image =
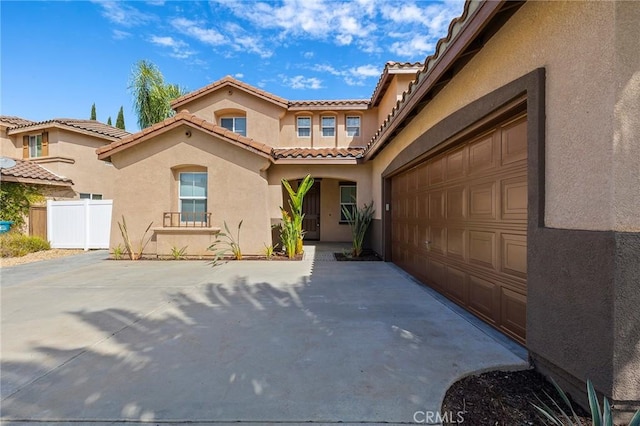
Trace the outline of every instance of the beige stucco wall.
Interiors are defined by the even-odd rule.
[[[321,220],[320,241],[351,241],[349,226],[339,224],[340,215],[339,194],[339,182],[344,181],[357,182],[357,200],[359,207],[372,200],[370,176],[371,170],[368,164],[361,165],[273,165],[268,171],[269,193],[269,216],[272,223],[278,223],[281,217],[280,206],[284,206],[287,200],[283,198],[283,192],[281,188],[281,179],[286,179],[290,181],[303,178],[308,174],[315,178],[321,178]]]
[[[402,99],[402,94],[407,90],[410,82],[415,79],[415,73],[409,74],[394,74],[390,83],[377,107],[377,120],[376,127],[379,128],[392,110],[396,105],[398,100]]]
[[[280,130],[280,119],[285,112],[284,108],[233,87],[225,86],[211,93],[190,102],[180,107],[179,111],[185,109],[201,118],[220,125],[220,116],[238,116],[237,111],[245,111],[247,126],[247,136],[270,146],[277,146]]]
[[[222,227],[225,220],[233,231],[240,220],[244,220],[241,231],[241,248],[245,254],[261,254],[264,243],[271,244],[271,237],[268,210],[268,185],[264,169],[269,165],[269,160],[195,129],[190,138],[185,135],[186,126],[182,126],[112,156],[112,160],[117,171],[111,237],[111,246],[115,247],[123,241],[116,223],[124,213],[132,237],[138,238],[151,221],[156,228],[162,226],[163,212],[179,211],[177,200],[174,169],[179,167],[196,166],[206,168],[208,175],[208,190],[207,211],[212,212],[212,226]],[[187,254],[191,255],[204,252],[209,239],[199,237],[190,241]],[[156,253],[157,238],[153,239],[147,249],[148,253]],[[176,240],[176,246],[181,247],[186,240]],[[167,238],[162,237],[166,244]]]
[[[0,156],[14,158],[22,158],[22,149],[20,144],[20,150],[15,144],[14,139],[7,135],[7,128],[0,125]]]
[[[636,13],[640,3],[630,2],[624,5],[607,2],[527,2],[463,69],[394,140],[374,161],[373,176],[378,176],[401,150],[436,123],[467,104],[539,67],[546,67],[546,195],[545,224],[549,227],[596,230],[640,230],[638,194],[638,155],[629,155],[637,152],[637,115],[630,117],[630,110],[616,114],[615,105],[637,105],[638,75],[637,30],[616,28],[616,9],[629,9],[620,16]],[[379,180],[373,179],[375,197],[378,204],[381,192]],[[615,118],[620,128],[620,136],[624,141],[616,142]],[[612,66],[618,62],[621,66],[619,72],[615,72]]]

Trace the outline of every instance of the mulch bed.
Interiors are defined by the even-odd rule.
[[[445,396],[442,409],[442,413],[464,411],[464,424],[477,425],[505,426],[520,425],[543,425],[547,424],[532,403],[540,404],[536,395],[549,405],[552,404],[543,392],[545,392],[554,398],[566,412],[570,413],[569,409],[565,407],[553,385],[540,374],[532,369],[523,371],[507,372],[495,371],[468,377],[462,379],[450,387]],[[592,425],[590,416],[574,402],[573,407],[584,425]]]
[[[378,254],[371,250],[363,250],[360,256],[356,257],[353,256],[349,253],[333,253],[337,261],[382,261]]]

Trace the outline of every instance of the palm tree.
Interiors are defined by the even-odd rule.
[[[143,129],[161,121],[173,115],[173,111],[170,106],[170,101],[182,95],[186,92],[176,84],[166,84],[162,74],[156,65],[146,60],[140,60],[133,68],[129,83],[129,87],[134,99],[134,109],[138,117],[138,125]]]

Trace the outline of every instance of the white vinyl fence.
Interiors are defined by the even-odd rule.
[[[62,248],[66,249],[79,248],[84,250],[109,248],[112,208],[113,200],[85,200],[47,201],[47,238],[50,242],[52,248]]]

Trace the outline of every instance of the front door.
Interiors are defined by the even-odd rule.
[[[317,180],[305,196],[303,203],[303,209],[304,217],[303,222],[304,240],[320,240],[320,181]]]

